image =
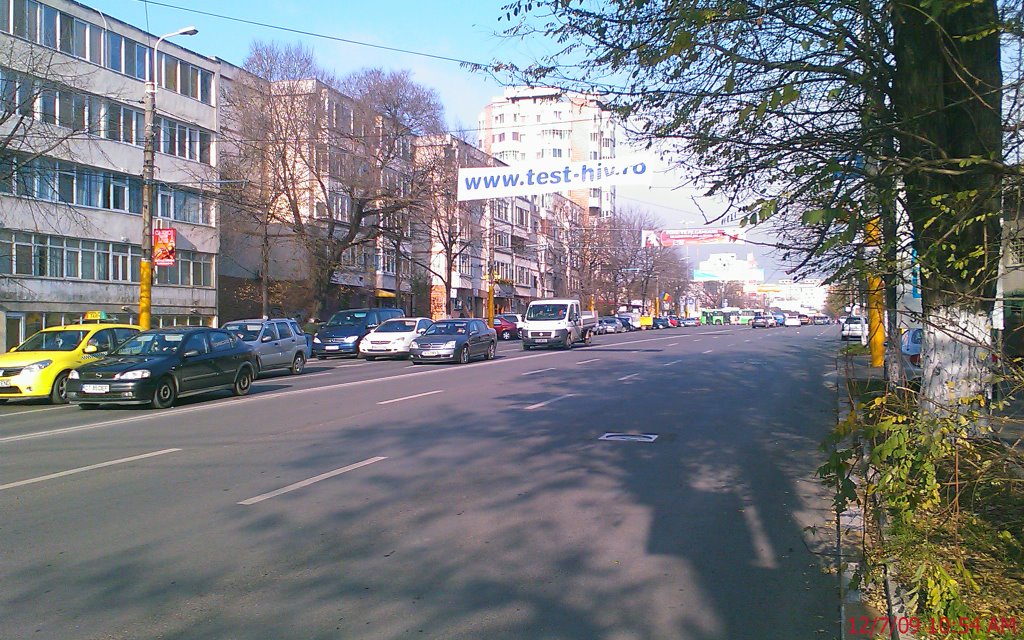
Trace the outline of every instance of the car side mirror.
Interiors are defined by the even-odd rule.
[[[375,329],[378,325],[379,324],[370,324],[368,325],[367,326],[367,330],[371,330]]]
[[[99,351],[98,347],[95,345],[89,344],[91,345],[88,345],[83,349],[83,353],[87,354],[91,354],[96,353]]]
[[[186,358],[190,358],[195,357],[200,355],[200,354],[199,350],[193,349],[186,351],[183,353],[183,357]]]
[[[261,342],[266,343],[271,341],[274,339],[273,336],[269,335],[265,335],[261,337]]]
[[[426,330],[425,328],[421,328],[416,331],[416,333],[421,335],[425,334]]]

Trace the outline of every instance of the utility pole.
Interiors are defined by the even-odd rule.
[[[140,268],[139,325],[145,330],[151,329],[152,289],[153,274],[152,267],[153,241],[153,189],[155,154],[155,106],[157,86],[158,56],[158,48],[160,43],[167,38],[182,35],[194,35],[199,32],[193,25],[159,37],[152,50],[151,72],[145,87],[144,106],[144,124],[145,130],[142,187],[142,220],[143,224]]]

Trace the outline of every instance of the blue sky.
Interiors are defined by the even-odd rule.
[[[521,46],[493,35],[509,23],[497,21],[507,0],[450,0],[366,2],[309,0],[302,2],[290,0],[223,0],[200,2],[193,0],[161,0],[159,4],[137,0],[84,0],[86,4],[120,20],[159,35],[193,24],[200,32],[192,37],[177,37],[173,42],[202,54],[241,64],[254,40],[306,43],[315,51],[321,65],[341,75],[366,67],[412,70],[418,82],[439,91],[449,122],[475,128],[478,113],[493,96],[500,95],[503,88],[490,77],[463,69],[458,63],[352,44],[204,15],[200,11],[306,32],[476,62],[488,62],[497,57],[514,56],[523,61]]]
[[[436,89],[444,105],[450,127],[475,129],[478,114],[486,103],[503,92],[501,84],[489,76],[468,71],[455,62],[294,33],[298,31],[463,60],[486,63],[498,59],[526,64],[542,53],[544,42],[521,43],[496,35],[508,25],[501,7],[510,0],[387,0],[375,3],[346,0],[213,0],[161,0],[152,3],[141,0],[83,0],[107,15],[159,35],[193,24],[200,30],[196,36],[175,38],[175,43],[200,53],[241,65],[253,40],[289,42],[301,41],[314,50],[322,66],[341,75],[366,67],[411,70],[419,83]],[[649,187],[620,187],[618,206],[649,210],[663,220],[666,228],[696,227],[703,224],[692,188],[678,188],[686,179],[676,175],[662,175]],[[688,255],[695,262],[712,252],[756,253],[769,281],[785,276],[764,250],[749,245],[732,247],[694,247]],[[705,211],[720,212],[721,204],[700,199],[700,205]],[[245,23],[240,20],[272,25],[278,28]]]

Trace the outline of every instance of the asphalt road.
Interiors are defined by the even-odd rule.
[[[248,639],[379,638],[705,639],[832,638],[838,629],[836,579],[822,571],[829,549],[830,499],[812,475],[821,458],[816,447],[834,421],[836,326],[768,329],[705,327],[600,336],[590,348],[521,352],[518,342],[501,343],[497,360],[466,365],[410,365],[407,361],[313,361],[302,376],[280,375],[256,382],[250,397],[234,398],[221,394],[188,399],[166,412],[124,407],[94,410],[21,403],[0,406],[0,638]],[[606,432],[655,433],[655,443],[598,440]]]

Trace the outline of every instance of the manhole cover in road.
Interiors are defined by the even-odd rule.
[[[658,438],[658,434],[646,434],[618,433],[613,432],[609,433],[606,433],[599,438],[599,440],[630,442],[644,442],[646,443],[653,442]]]

